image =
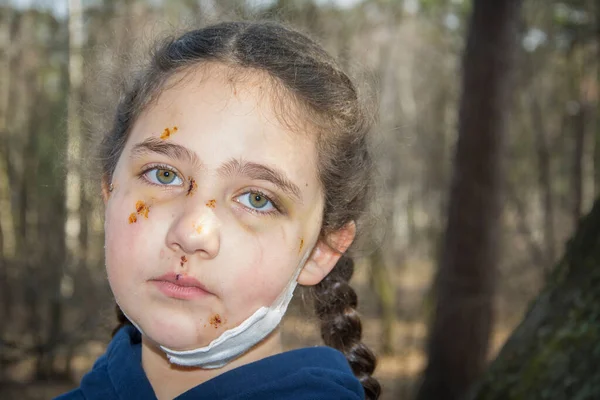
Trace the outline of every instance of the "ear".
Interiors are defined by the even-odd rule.
[[[327,239],[319,239],[305,265],[299,275],[297,280],[299,284],[307,286],[316,285],[325,278],[334,267],[342,255],[349,247],[355,238],[356,228],[354,221],[351,221],[338,230],[328,235]]]
[[[103,175],[101,182],[101,188],[103,201],[106,206],[111,194],[110,186],[110,183],[107,176]]]

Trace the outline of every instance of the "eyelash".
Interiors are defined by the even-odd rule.
[[[236,200],[236,202],[240,204],[248,211],[254,214],[260,215],[273,216],[280,214],[286,214],[283,208],[279,203],[279,202],[259,189],[251,188],[236,196],[236,198],[244,195],[257,194],[268,200],[273,206],[274,210],[270,211],[262,211],[248,207]],[[167,189],[171,186],[184,186],[182,185],[170,185],[164,184],[160,185],[150,181],[146,176],[147,173],[155,169],[169,171],[173,173],[184,182],[187,180],[176,170],[172,167],[164,164],[153,164],[148,166],[139,174],[138,178],[144,181],[145,183]]]

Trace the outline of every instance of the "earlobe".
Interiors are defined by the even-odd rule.
[[[355,223],[352,220],[339,230],[330,234],[327,241],[320,239],[317,243],[298,278],[298,283],[307,286],[312,286],[317,284],[323,280],[335,266],[342,255],[349,247],[354,239],[356,231]]]
[[[101,188],[103,201],[105,205],[106,205],[110,197],[112,190],[112,184],[110,184],[107,176],[103,176],[101,182]]]

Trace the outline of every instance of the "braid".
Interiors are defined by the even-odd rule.
[[[378,399],[381,391],[380,384],[372,375],[376,366],[376,358],[373,352],[361,341],[362,327],[359,315],[356,309],[357,305],[357,296],[355,291],[348,283],[354,271],[354,263],[351,257],[343,255],[329,274],[318,284],[313,288],[315,301],[315,311],[321,322],[321,335],[325,344],[339,350],[344,353],[355,375],[361,383],[365,391],[366,399],[371,400]]]
[[[115,335],[123,326],[128,325],[132,325],[131,323],[124,314],[120,308],[116,303],[115,305],[115,309],[118,323],[116,327],[113,330],[111,336],[114,337]]]

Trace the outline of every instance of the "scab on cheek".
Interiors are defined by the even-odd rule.
[[[206,204],[206,206],[213,209],[216,208],[216,200],[212,199],[213,200],[209,200]]]
[[[136,223],[137,221],[137,217],[135,212],[130,214],[128,220],[129,224]]]
[[[132,224],[137,222],[137,215],[142,215],[146,218],[148,218],[148,215],[150,207],[143,201],[136,201],[135,208],[136,211],[132,213],[129,215],[128,220],[129,224]]]
[[[145,202],[140,200],[141,201],[137,201],[135,206],[137,214],[142,215],[146,218],[148,218],[149,208],[149,207]]]
[[[304,240],[302,237],[300,240],[299,251],[299,253],[301,253],[304,246]]]
[[[164,129],[160,137],[160,139],[165,140],[167,139],[176,132],[178,131],[178,127],[176,126],[172,127],[174,128],[168,128],[168,127]]]

